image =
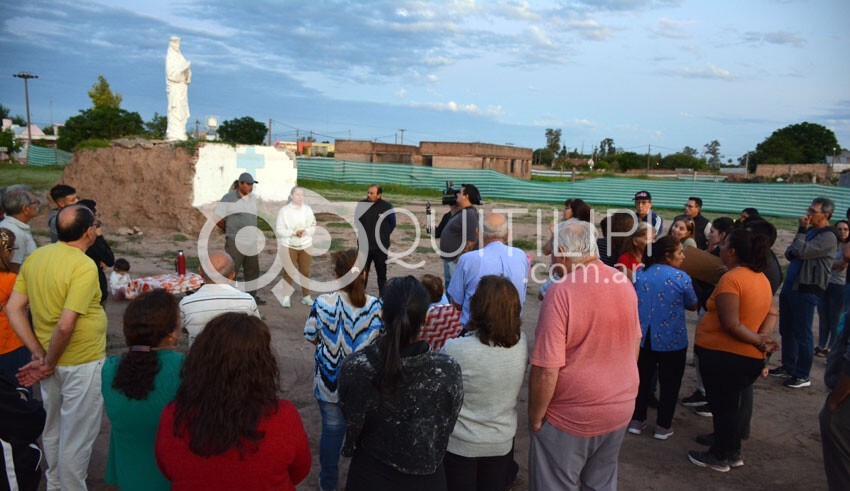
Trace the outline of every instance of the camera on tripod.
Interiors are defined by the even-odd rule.
[[[451,206],[457,204],[457,197],[460,191],[459,189],[453,189],[453,181],[446,181],[446,187],[442,193],[442,205],[447,205]]]

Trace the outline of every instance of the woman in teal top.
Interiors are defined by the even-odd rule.
[[[105,481],[119,487],[122,491],[135,490],[153,491],[170,489],[170,482],[162,476],[155,461],[154,446],[161,413],[164,407],[173,400],[180,382],[180,370],[185,356],[172,350],[177,342],[180,330],[178,301],[164,289],[158,289],[143,294],[129,304],[123,318],[123,329],[128,349],[123,355],[110,357],[102,368],[102,389],[106,412],[111,423],[110,442]]]

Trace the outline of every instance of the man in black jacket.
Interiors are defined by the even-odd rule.
[[[711,228],[711,222],[701,214],[701,209],[703,205],[702,199],[698,197],[689,197],[684,210],[687,217],[694,221],[695,229],[695,240],[699,249],[706,250],[708,242],[707,237]]]
[[[382,199],[382,187],[373,183],[368,189],[366,198],[357,206],[357,218],[360,229],[359,233],[364,234],[368,242],[368,254],[364,269],[367,275],[367,283],[369,271],[374,261],[377,277],[379,293],[382,293],[386,282],[386,262],[390,245],[390,236],[396,225],[396,219],[393,207],[390,203]]]

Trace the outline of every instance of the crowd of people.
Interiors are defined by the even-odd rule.
[[[345,490],[508,490],[516,483],[519,467],[514,456],[519,395],[528,366],[529,489],[617,489],[619,451],[625,437],[650,429],[649,408],[656,408],[652,436],[663,441],[674,436],[673,417],[679,403],[713,417],[713,432],[696,438],[704,447],[682,455],[698,466],[722,472],[745,465],[741,442],[748,437],[753,408],[753,384],[760,375],[781,377],[788,390],[808,388],[813,357],[827,357],[826,384],[831,391],[820,417],[825,470],[830,489],[850,489],[850,349],[850,330],[841,328],[850,302],[846,271],[850,258],[850,216],[833,224],[834,202],[818,197],[811,202],[784,257],[790,262],[785,277],[772,250],[777,229],[752,207],[738,217],[704,218],[701,198],[691,197],[666,230],[647,190],[634,193],[635,211],[606,214],[597,228],[590,205],[578,198],[569,199],[546,247],[551,260],[549,279],[537,292],[542,304],[531,343],[520,328],[532,263],[528,253],[512,246],[509,216],[476,210],[482,198],[476,186],[464,183],[437,229],[444,274],[387,278],[386,261],[396,223],[394,209],[375,183],[355,211],[360,241],[330,256],[337,290],[315,296],[309,286],[316,219],[300,187],[293,188],[274,228],[284,242],[285,293],[280,306],[289,308],[297,285],[309,310],[302,333],[315,348],[313,390],[321,420],[318,485],[323,491],[340,488],[340,456],[351,458],[344,484]],[[20,489],[37,489],[42,476],[38,466],[43,448],[48,489],[83,490],[103,411],[111,423],[105,480],[123,490],[294,489],[310,472],[312,456],[299,409],[283,398],[278,361],[260,306],[258,252],[241,231],[258,223],[253,176],[244,172],[216,208],[216,221],[225,235],[225,247],[201,261],[202,288],[180,299],[162,289],[146,292],[129,301],[123,315],[124,351],[107,359],[105,299],[121,299],[129,265],[106,250],[95,203],[78,200],[74,188],[59,184],[50,194],[57,206],[47,221],[57,241],[37,248],[28,223],[39,213],[39,197],[24,185],[7,188],[0,201],[7,216],[0,224],[0,426],[7,480]],[[436,347],[421,335],[435,309],[454,309],[462,329]],[[715,277],[691,278],[686,262],[700,256],[714,257]],[[699,385],[691,395],[679,398],[690,346]],[[699,312],[695,338],[689,340],[685,311]],[[372,263],[377,274],[377,297],[366,293]],[[767,364],[773,352],[781,352],[781,364],[771,369]],[[812,332],[815,311],[821,323],[817,345]],[[183,332],[189,334],[188,352],[177,349]],[[104,269],[116,268],[108,284]]]

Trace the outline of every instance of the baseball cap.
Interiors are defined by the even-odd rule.
[[[644,190],[642,190],[635,193],[634,198],[635,201],[640,200],[645,200],[652,201],[652,199],[651,195],[648,191]]]
[[[240,175],[238,181],[250,184],[254,184],[259,182],[255,181],[253,177],[250,173],[246,172]]]

